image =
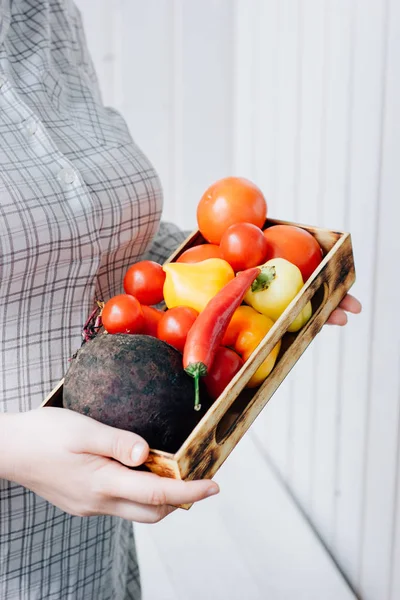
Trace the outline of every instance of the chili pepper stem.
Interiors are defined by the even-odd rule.
[[[194,376],[195,390],[195,397],[194,410],[198,412],[201,408],[200,399],[200,395],[199,384],[200,378],[198,374]]]
[[[262,291],[268,288],[271,283],[276,276],[276,270],[275,266],[270,265],[261,267],[261,272],[256,278],[251,285],[251,291],[253,292]]]
[[[194,378],[195,390],[195,397],[194,410],[198,411],[201,409],[200,398],[200,389],[199,385],[200,377],[203,377],[207,375],[207,368],[205,364],[201,362],[191,363],[185,368],[185,372]]]

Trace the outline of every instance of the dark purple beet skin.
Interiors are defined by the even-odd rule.
[[[144,335],[116,334],[101,334],[84,344],[72,361],[65,377],[63,392],[63,406],[114,427],[131,431],[141,435],[149,444],[151,448],[172,452],[176,452],[201,418],[210,404],[202,397],[202,410],[198,412],[194,410],[194,388],[192,378],[184,372],[182,364],[182,355],[170,345],[158,339]]]

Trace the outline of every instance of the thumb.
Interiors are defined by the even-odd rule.
[[[86,442],[86,451],[92,453],[113,458],[125,465],[130,466],[139,466],[145,462],[149,453],[149,447],[147,442],[140,436],[132,432],[112,427],[101,423],[90,418],[93,425],[87,433]]]

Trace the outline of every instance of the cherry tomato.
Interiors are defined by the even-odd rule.
[[[185,344],[187,335],[191,327],[199,314],[195,309],[185,306],[179,306],[167,310],[159,321],[157,329],[157,337],[173,346],[182,353]]]
[[[133,296],[125,294],[121,294],[113,297],[105,303],[101,316],[103,325],[107,332],[111,334],[120,333],[141,333],[144,327],[145,319],[139,301]]]
[[[146,335],[149,335],[153,337],[157,337],[157,327],[160,320],[164,314],[164,312],[153,307],[143,305],[141,306],[145,321],[144,327],[142,333]]]
[[[162,266],[155,262],[146,260],[134,264],[126,272],[123,283],[125,292],[136,297],[141,304],[148,305],[157,304],[163,300],[163,287],[166,275],[162,268]]]
[[[197,207],[197,220],[199,229],[205,239],[214,244],[219,244],[223,234],[228,227],[236,223],[245,222],[251,223],[261,228],[264,224],[267,214],[267,203],[260,189],[246,178],[228,177],[218,181],[209,187],[203,195]]]
[[[290,225],[276,225],[270,227],[264,231],[264,235],[267,242],[267,260],[274,258],[283,258],[294,264],[300,269],[304,282],[308,281],[307,280],[320,263],[323,257],[321,248],[315,237],[307,231],[301,228]]]
[[[211,368],[207,376],[202,378],[211,399],[216,400],[243,365],[244,361],[237,353],[230,349],[222,346],[220,346],[217,351]]]
[[[222,258],[221,250],[219,246],[214,244],[202,244],[188,249],[180,255],[176,262],[192,263],[196,263],[211,258]]]
[[[268,245],[261,229],[253,224],[247,223],[240,223],[231,226],[226,230],[222,237],[220,246],[222,254],[222,258],[228,262],[236,272],[260,265],[264,263],[266,258]]]

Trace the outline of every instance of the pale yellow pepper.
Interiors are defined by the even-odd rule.
[[[263,315],[270,317],[273,321],[277,320],[302,288],[304,284],[300,270],[297,266],[282,258],[273,258],[260,267],[263,271],[257,278],[244,298],[245,302]],[[312,313],[311,303],[309,301],[302,311],[292,323],[288,329],[291,332],[295,332],[305,325],[310,318]]]
[[[164,300],[168,308],[172,308],[178,306],[188,306],[200,312],[204,309],[208,302],[230,281],[235,278],[235,273],[229,263],[222,259],[216,258],[212,258],[196,263],[169,263],[163,266],[166,276],[163,290]]]

